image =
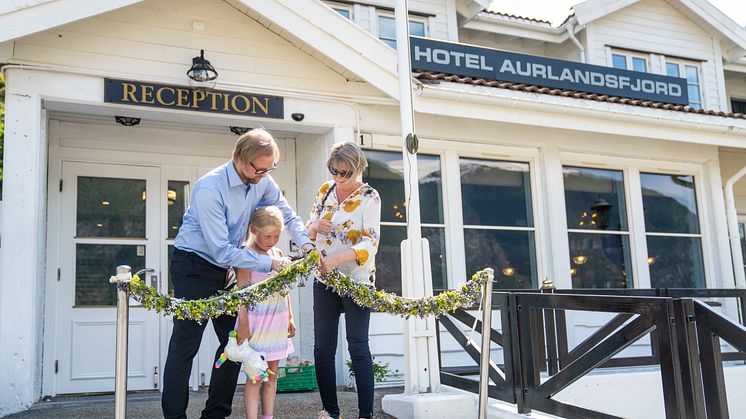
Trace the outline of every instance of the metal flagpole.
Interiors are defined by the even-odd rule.
[[[407,0],[395,0],[395,20],[398,60],[398,71],[400,102],[400,114],[403,161],[407,231],[407,239],[401,243],[402,257],[402,288],[404,297],[421,297],[432,295],[432,287],[428,245],[426,239],[422,239],[421,230],[417,159],[418,140],[416,135],[413,109]],[[412,394],[438,391],[440,386],[434,318],[422,319],[416,318],[406,320],[404,349],[405,355],[405,394]]]

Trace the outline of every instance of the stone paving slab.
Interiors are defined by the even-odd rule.
[[[90,395],[92,396],[58,397],[50,401],[42,401],[33,406],[29,410],[8,416],[9,419],[85,419],[114,418],[114,395]],[[318,392],[279,393],[277,399],[274,417],[280,419],[290,418],[295,419],[317,419],[317,412],[322,409]],[[140,393],[128,395],[127,419],[146,419],[162,417],[160,405],[160,393]],[[338,396],[343,419],[357,418],[357,393],[349,391],[339,391]],[[191,391],[187,414],[189,418],[198,418],[207,397],[207,389],[202,389],[195,392]],[[387,394],[399,394],[404,390],[400,387],[376,388],[374,414],[377,419],[390,419],[394,417],[383,413],[381,406],[381,398]],[[242,394],[243,389],[240,385],[234,398],[232,418],[245,418]]]

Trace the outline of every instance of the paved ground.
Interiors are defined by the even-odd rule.
[[[62,419],[85,419],[114,418],[114,395],[97,395],[93,396],[61,397],[36,404],[27,411],[8,416],[13,419],[45,419],[49,418]],[[279,393],[274,417],[280,419],[290,418],[295,419],[317,419],[317,412],[322,409],[318,392]],[[160,393],[142,393],[128,395],[127,412],[127,419],[154,418],[162,417],[160,407]],[[358,413],[357,406],[357,394],[349,391],[338,391],[339,399],[343,419],[356,418]],[[189,418],[198,418],[207,396],[205,390],[190,393],[190,401],[187,414]],[[389,419],[393,417],[382,412],[380,399],[386,394],[399,394],[403,391],[401,387],[376,389],[375,417]],[[245,417],[242,394],[243,389],[239,386],[234,399],[232,419]]]

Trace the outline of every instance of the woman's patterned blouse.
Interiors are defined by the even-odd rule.
[[[340,203],[337,198],[336,190],[330,190],[335,181],[328,181],[322,185],[317,194],[310,213],[310,222],[314,222],[320,218],[332,221],[332,230],[326,235],[317,234],[315,243],[319,251],[330,256],[350,248],[354,249],[357,255],[357,261],[341,264],[338,269],[358,283],[369,285],[374,285],[375,279],[375,257],[379,243],[381,201],[378,192],[367,184],[363,184]]]

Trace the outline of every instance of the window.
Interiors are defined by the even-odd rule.
[[[579,167],[565,166],[563,172],[570,255],[570,271],[573,288],[633,288],[629,235],[623,171]]]
[[[614,52],[612,55],[612,67],[620,69],[627,69],[642,72],[647,72],[648,65],[646,56],[640,55],[636,55],[632,53],[624,52]]]
[[[460,171],[466,263],[466,270],[468,275],[487,267],[495,268],[496,287],[504,289],[525,288],[534,288],[537,283],[535,244],[535,230],[532,207],[529,163],[460,158]]]
[[[746,100],[732,99],[731,100],[731,108],[732,112],[737,113],[741,113],[746,114]]]
[[[363,175],[364,180],[378,191],[382,201],[381,224],[381,239],[376,260],[376,287],[401,294],[401,257],[400,244],[406,237],[406,217],[405,194],[402,154],[397,152],[365,151],[369,166]],[[421,235],[429,240],[433,289],[443,289],[448,287],[446,272],[445,226],[443,213],[441,161],[439,156],[418,154],[418,169],[420,201]]]
[[[699,226],[694,177],[690,176],[648,173],[641,173],[640,175],[648,252],[648,262],[652,288],[701,288],[705,286],[704,267],[702,248],[702,235]]]
[[[702,108],[701,87],[699,72],[699,66],[693,63],[689,63],[676,61],[666,60],[666,75],[674,77],[686,78],[689,102],[689,106],[698,109]]]
[[[378,36],[381,40],[392,48],[396,49],[396,36],[395,21],[394,17],[386,15],[378,15]],[[410,18],[409,23],[409,34],[416,36],[426,36],[426,26],[424,20]]]
[[[348,5],[339,4],[335,3],[328,3],[327,5],[335,11],[344,17],[351,20],[352,18],[352,7]]]

